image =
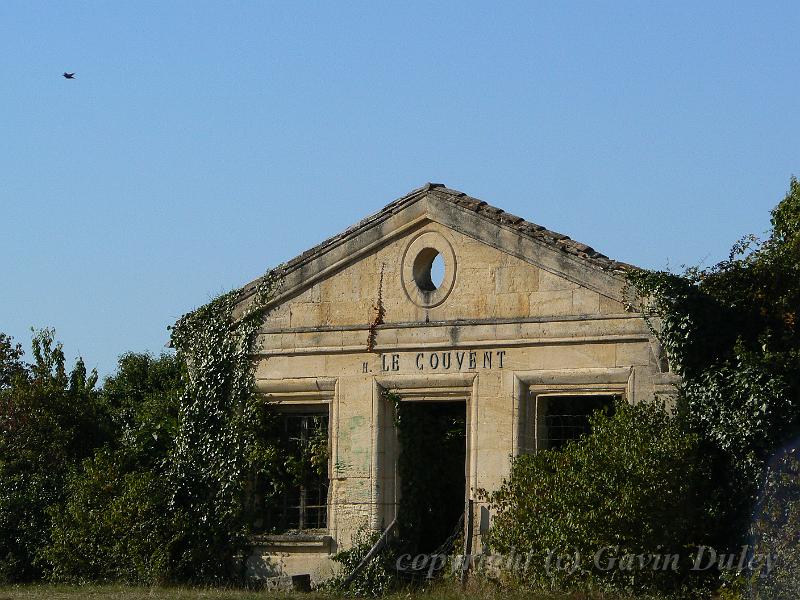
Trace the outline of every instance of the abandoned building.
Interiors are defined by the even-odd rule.
[[[441,543],[470,505],[471,545],[478,552],[493,517],[477,490],[495,490],[509,471],[511,456],[557,446],[588,431],[588,414],[619,397],[633,404],[673,394],[674,381],[642,316],[625,309],[626,271],[632,267],[612,260],[589,247],[440,184],[429,184],[397,200],[347,230],[278,267],[283,281],[259,335],[256,376],[258,391],[281,412],[283,435],[302,444],[322,435],[327,447],[327,465],[302,477],[260,520],[247,566],[255,576],[307,573],[320,580],[332,572],[331,554],[350,546],[358,530],[382,530],[395,520],[405,501],[429,506],[418,547],[423,552]],[[429,459],[402,469],[403,441],[426,450]],[[398,434],[398,415],[426,425],[419,430]],[[243,306],[256,289],[257,280],[244,288]],[[410,483],[418,474],[426,475],[414,487]]]

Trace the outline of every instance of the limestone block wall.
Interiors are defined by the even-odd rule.
[[[332,542],[325,552],[315,553],[299,548],[263,554],[289,571],[314,573],[319,578],[330,572],[329,554],[349,546],[352,538],[360,528],[384,528],[396,512],[397,493],[393,468],[398,451],[393,424],[380,392],[388,388],[413,399],[464,397],[468,414],[468,492],[474,500],[478,489],[494,490],[508,473],[510,457],[520,452],[525,444],[524,421],[530,419],[525,403],[531,389],[621,392],[633,403],[653,399],[664,382],[655,362],[645,326],[639,319],[598,319],[591,328],[586,321],[550,321],[546,323],[513,324],[498,336],[498,325],[461,326],[457,338],[465,341],[463,346],[449,346],[453,328],[428,326],[414,330],[414,348],[398,350],[382,343],[383,336],[392,341],[409,338],[409,330],[387,327],[378,334],[378,353],[350,352],[343,345],[338,352],[319,354],[298,348],[286,354],[280,344],[259,362],[257,374],[260,384],[307,380],[310,389],[320,377],[335,382],[330,400],[332,442],[329,532]],[[476,548],[488,525],[486,507],[476,504]],[[526,336],[534,333],[557,335],[554,342]],[[588,338],[592,341],[571,343],[563,340],[567,337],[570,329],[575,340]],[[333,342],[322,337],[316,339],[329,348]],[[608,342],[596,331],[606,327]],[[493,357],[491,367],[485,364],[487,353]],[[449,368],[444,369],[446,355],[450,354]],[[434,370],[431,357],[437,356]],[[457,357],[463,353],[460,368]]]
[[[649,330],[638,315],[627,313],[620,301],[578,282],[428,220],[413,227],[297,293],[272,311],[260,332],[256,377],[267,402],[321,402],[329,406],[331,443],[328,539],[322,546],[291,546],[265,543],[253,550],[251,570],[271,565],[280,572],[311,572],[317,580],[331,573],[330,553],[348,547],[359,528],[384,528],[395,515],[398,489],[394,467],[399,450],[389,407],[382,394],[386,390],[396,391],[406,401],[463,399],[467,416],[467,494],[476,501],[478,489],[495,490],[508,473],[511,457],[530,448],[531,398],[543,392],[619,393],[632,403],[670,395],[672,378],[665,373]],[[408,272],[406,252],[417,235],[435,231],[452,247],[452,286],[439,304],[425,307],[410,297],[403,271]],[[488,507],[476,503],[476,548],[492,519]],[[384,313],[383,322],[372,327],[380,290]]]
[[[415,227],[408,234],[388,242],[374,253],[346,266],[334,276],[320,281],[273,311],[265,323],[265,329],[365,325],[373,318],[383,268],[383,303],[385,311],[384,323],[393,323],[469,319],[514,318],[536,316],[619,314],[626,312],[621,303],[499,250],[435,223],[429,222]],[[409,238],[421,231],[434,231],[440,233],[452,244],[456,257],[455,282],[446,302],[429,309],[421,308],[410,302],[403,290],[400,274],[404,252]]]

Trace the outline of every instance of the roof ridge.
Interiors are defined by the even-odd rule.
[[[572,239],[568,236],[554,231],[496,207],[482,200],[472,197],[461,191],[448,188],[445,184],[429,182],[394,200],[376,212],[362,219],[338,234],[326,239],[297,256],[274,267],[269,273],[285,273],[301,265],[310,259],[363,229],[387,218],[428,194],[432,194],[461,208],[472,212],[499,225],[513,229],[520,234],[583,260],[587,263],[606,272],[625,272],[638,267],[611,259],[588,245]],[[263,277],[260,277],[242,287],[240,299],[244,300],[251,295]]]

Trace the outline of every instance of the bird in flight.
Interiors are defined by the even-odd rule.
[[[70,73],[68,72],[64,72],[63,75],[64,78],[69,79],[73,79],[75,78],[75,74],[74,72]]]

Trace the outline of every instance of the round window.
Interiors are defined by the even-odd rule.
[[[451,244],[441,232],[428,230],[420,233],[409,242],[403,256],[402,279],[406,294],[413,303],[423,308],[431,308],[443,303],[455,285],[456,258]]]
[[[432,292],[441,287],[445,272],[445,265],[444,260],[439,251],[434,248],[425,248],[418,253],[413,265],[413,276],[418,288],[423,292]]]

